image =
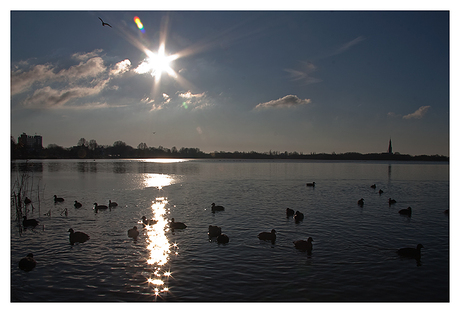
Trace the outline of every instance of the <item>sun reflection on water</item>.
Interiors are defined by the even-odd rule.
[[[160,189],[161,189],[165,186],[168,186],[174,183],[174,179],[172,176],[164,174],[145,174],[144,181],[145,187],[154,187]]]
[[[147,234],[147,248],[149,251],[149,258],[147,259],[147,263],[150,268],[151,277],[148,277],[147,282],[152,285],[155,296],[158,296],[162,293],[169,292],[168,281],[172,274],[169,268],[164,268],[168,262],[171,251],[178,249],[177,244],[170,244],[170,243],[166,235],[168,228],[169,222],[166,216],[167,211],[166,206],[168,202],[166,197],[160,197],[152,201],[152,209],[153,219],[158,222],[153,225],[148,225],[144,227]],[[173,252],[174,255],[178,253]]]

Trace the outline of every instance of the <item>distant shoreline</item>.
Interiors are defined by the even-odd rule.
[[[216,152],[212,153],[203,153],[199,156],[184,155],[179,153],[175,155],[141,156],[142,155],[130,156],[115,156],[93,157],[48,157],[14,158],[10,160],[44,159],[43,160],[47,159],[51,160],[56,159],[78,159],[82,160],[99,159],[173,159],[181,158],[192,159],[228,159],[251,160],[301,160],[346,161],[410,161],[433,162],[449,162],[449,157],[438,155],[419,155],[415,156],[404,154],[373,153],[367,154],[354,153],[334,154],[326,154],[322,153],[316,154],[310,154],[306,155],[302,154],[292,155],[288,154],[272,155],[261,153],[252,152],[248,153],[237,153]]]

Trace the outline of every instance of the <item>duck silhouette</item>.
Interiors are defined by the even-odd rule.
[[[19,262],[18,265],[20,269],[26,271],[26,272],[30,271],[36,267],[36,262],[34,258],[32,253],[29,253],[26,257],[22,258]]]
[[[374,184],[370,186],[372,189],[376,189],[376,185]]]
[[[104,210],[109,208],[108,207],[107,205],[99,205],[96,203],[94,203],[94,209],[96,213],[100,210]]]
[[[311,253],[313,247],[312,246],[313,239],[310,237],[306,240],[298,240],[293,242],[296,249],[306,252]]]
[[[364,200],[362,197],[359,201],[358,199],[358,205],[362,207],[364,204]]]
[[[54,201],[55,203],[60,202],[64,202],[64,198],[60,197],[57,197],[55,194],[54,197]]]
[[[69,236],[69,240],[71,245],[74,245],[74,243],[81,243],[85,242],[90,239],[90,236],[82,232],[73,232],[75,231],[71,228],[67,231],[70,233]]]
[[[142,222],[144,226],[149,226],[154,225],[158,222],[157,221],[152,219],[148,219],[144,216],[142,216]]]
[[[99,17],[98,17],[102,23],[102,26],[108,26],[112,28],[112,26],[110,24],[106,23]]]
[[[83,205],[79,202],[75,200],[74,205],[75,208],[81,208],[82,206]]]
[[[170,228],[174,230],[175,229],[185,229],[187,227],[184,223],[180,222],[175,222],[175,220],[176,219],[172,218],[170,223],[169,224]]]
[[[114,202],[113,203],[110,199],[109,201],[109,208],[115,207],[118,206],[118,203]]]
[[[299,211],[296,211],[295,216],[294,214],[294,219],[296,223],[297,223],[303,220],[304,218],[304,214]]]
[[[217,237],[217,242],[220,244],[224,244],[229,242],[229,238],[226,234],[222,234]]]
[[[313,183],[306,183],[306,186],[311,187],[315,187],[315,182],[311,182]]]
[[[40,223],[35,219],[27,219],[27,218],[25,215],[23,218],[23,227],[34,227],[38,225]]]
[[[139,231],[138,231],[136,226],[132,227],[134,228],[128,230],[127,234],[129,235],[127,236],[135,239],[139,236]]]
[[[276,230],[274,229],[272,229],[271,232],[262,232],[258,234],[258,238],[261,240],[269,240],[273,242],[275,242],[276,238]]]
[[[208,236],[211,237],[216,237],[222,234],[221,229],[221,227],[209,225],[208,230]]]
[[[411,207],[406,208],[408,209],[401,209],[399,212],[399,214],[409,216],[411,216],[412,211]]]
[[[222,206],[218,205],[216,207],[215,203],[212,203],[211,206],[212,206],[211,208],[212,212],[219,211],[223,211],[226,209]]]
[[[417,248],[402,248],[397,250],[397,254],[401,256],[401,257],[417,259],[419,260],[421,257],[421,248],[423,248],[425,247],[421,244],[419,244],[415,247]]]
[[[389,198],[388,203],[389,201],[389,205],[397,203],[396,202],[396,200],[394,199]]]
[[[381,195],[383,192],[383,190],[379,189],[379,194]]]
[[[293,216],[295,212],[294,211],[293,209],[287,208],[286,209],[286,216],[290,217],[288,216]]]
[[[32,202],[27,196],[24,201],[25,205],[30,204]]]

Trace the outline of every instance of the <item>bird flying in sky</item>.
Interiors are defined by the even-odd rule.
[[[106,23],[99,17],[98,17],[101,21],[102,22],[102,26],[107,26],[112,27],[110,24]]]

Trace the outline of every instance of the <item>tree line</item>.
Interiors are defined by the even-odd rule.
[[[327,153],[315,153],[305,154],[297,152],[279,151],[259,152],[253,151],[247,152],[233,151],[235,152],[215,151],[210,153],[206,153],[197,148],[180,148],[150,147],[145,143],[142,142],[135,148],[122,141],[116,141],[111,145],[100,145],[93,139],[87,141],[84,137],[78,140],[77,145],[67,148],[54,144],[50,144],[46,147],[35,148],[22,146],[15,141],[14,137],[11,137],[11,159],[88,159],[133,158],[211,158],[234,159],[301,159],[324,160],[389,160],[412,161],[449,161],[449,157],[438,155],[425,155],[413,156],[405,154],[372,153],[364,154],[353,152],[325,154]]]

